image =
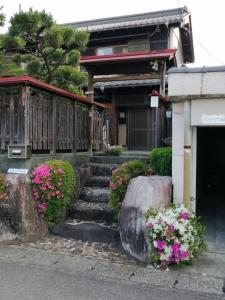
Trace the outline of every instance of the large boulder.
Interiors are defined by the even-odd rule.
[[[148,177],[140,176],[130,180],[125,198],[122,204],[119,218],[120,228],[120,233],[122,245],[126,252],[127,252],[133,257],[145,263],[150,262],[151,251],[151,247],[148,241],[146,228],[144,218],[145,211],[149,208],[164,208],[169,206],[171,200],[172,188],[172,181],[171,177],[165,176],[152,176]]]

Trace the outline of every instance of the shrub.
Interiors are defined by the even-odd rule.
[[[4,201],[8,198],[7,197],[5,182],[5,178],[4,174],[0,173],[0,202]]]
[[[156,148],[151,151],[150,154],[149,162],[151,167],[155,172],[157,175],[166,176],[171,176],[172,172],[172,150],[170,147],[166,147],[164,148]]]
[[[206,249],[206,245],[204,237],[204,226],[199,222],[199,218],[192,212],[182,205],[178,206],[172,205],[168,208],[164,209],[149,209],[145,215],[146,226],[148,231],[148,237],[152,247],[152,261],[161,267],[166,267],[170,264],[184,265],[189,263],[201,252]]]
[[[121,204],[125,196],[130,179],[141,175],[145,176],[146,175],[148,170],[146,165],[142,162],[137,160],[133,160],[123,164],[113,171],[110,184],[110,190],[109,201],[110,205],[116,209],[118,214],[121,206]]]
[[[122,154],[123,148],[122,146],[114,146],[112,147],[111,147],[107,149],[104,151],[104,155],[109,156],[120,156],[121,152]]]
[[[34,198],[37,202],[37,206],[40,212],[44,214],[45,219],[49,227],[52,227],[56,223],[60,221],[62,213],[64,208],[68,206],[74,193],[75,185],[76,180],[74,170],[70,163],[65,161],[55,160],[50,160],[35,168],[32,173],[32,182],[33,194]]]

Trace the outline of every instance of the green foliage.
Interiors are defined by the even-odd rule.
[[[4,202],[7,198],[5,183],[5,178],[4,174],[0,173],[0,204],[3,200]]]
[[[122,201],[123,201],[125,196],[130,179],[134,178],[138,176],[143,176],[147,175],[148,168],[147,167],[143,162],[138,160],[134,160],[123,164],[113,171],[110,184],[110,189],[109,201],[110,205],[116,209],[118,213],[120,209]]]
[[[109,156],[120,156],[121,152],[122,154],[123,148],[120,146],[115,146],[117,147],[113,146],[115,147],[111,147],[107,149],[104,151],[104,155]]]
[[[53,226],[60,221],[63,211],[70,203],[75,191],[76,182],[76,178],[74,170],[72,166],[69,162],[65,161],[57,160],[48,160],[45,164],[41,165],[33,170],[32,175],[32,183],[34,198],[37,201],[39,210],[43,213],[46,221],[49,227]]]
[[[5,15],[2,13],[0,13],[0,26],[3,26],[5,21]],[[0,12],[2,10],[3,6],[1,6],[0,8]]]
[[[81,73],[77,68],[78,64],[79,64],[80,52],[84,50],[88,41],[89,33],[77,31],[74,27],[62,26],[57,25],[51,16],[44,11],[41,12],[30,9],[27,13],[22,11],[13,16],[10,21],[11,25],[8,33],[2,36],[1,41],[2,49],[6,52],[12,52],[15,54],[15,58],[13,62],[24,74],[28,74],[42,80],[55,85],[61,88],[69,90],[71,92],[79,92],[79,85],[83,83],[86,79],[86,75]]]
[[[157,148],[153,149],[150,153],[149,159],[150,167],[154,170],[157,175],[166,176],[171,176],[172,172],[172,148],[168,147],[164,147],[166,148]]]

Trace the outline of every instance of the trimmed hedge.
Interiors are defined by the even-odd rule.
[[[130,179],[134,178],[138,176],[143,176],[147,175],[148,171],[148,168],[142,161],[136,160],[132,161],[130,161],[123,164],[113,171],[110,184],[110,189],[109,201],[110,205],[116,209],[116,210],[118,214],[120,209],[121,205],[121,204],[124,199]]]
[[[151,151],[149,157],[149,161],[150,167],[154,170],[157,175],[166,176],[171,176],[172,174],[172,148],[170,147],[165,147],[163,148],[156,148]]]

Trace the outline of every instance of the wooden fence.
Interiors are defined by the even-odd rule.
[[[52,152],[85,151],[89,149],[91,144],[90,139],[90,106],[76,101],[64,98],[37,90],[26,87],[14,88],[10,87],[10,89],[1,88],[0,93],[0,150],[7,150],[8,144],[31,144],[32,151],[43,152]],[[100,150],[102,145],[103,111],[95,107],[93,114],[93,131],[92,150]]]

